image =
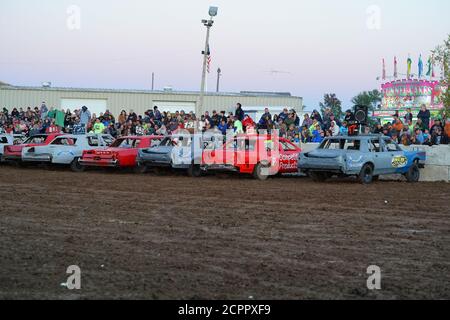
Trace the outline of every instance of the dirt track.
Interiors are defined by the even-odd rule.
[[[65,170],[19,169],[0,166],[0,298],[77,299],[93,298],[160,299],[221,298],[246,299],[251,296],[255,299],[352,298],[450,298],[450,184],[410,184],[394,182],[379,182],[365,187],[352,181],[334,181],[318,185],[305,178],[276,178],[264,182],[238,177],[224,178],[210,177],[192,179],[182,176],[165,177],[107,172],[72,173]],[[68,276],[65,272],[68,265],[79,265],[82,271],[82,290],[72,292],[61,286]],[[374,264],[382,268],[382,290],[375,292],[366,289],[367,267]]]

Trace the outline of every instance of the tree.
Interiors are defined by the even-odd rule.
[[[382,100],[382,95],[380,91],[376,90],[371,90],[373,91],[364,91],[360,93],[351,100],[354,105],[364,105],[368,106],[370,111],[374,111],[380,104]]]
[[[444,109],[442,111],[442,117],[450,118],[450,69],[449,71],[450,63],[450,35],[448,35],[448,39],[444,41],[444,44],[437,46],[432,52],[435,61],[441,65],[443,72],[444,70],[444,75],[441,81],[441,85],[444,89],[443,98],[442,100],[444,105]]]
[[[324,114],[325,109],[330,108],[337,119],[341,119],[342,115],[343,115],[342,108],[342,104],[340,100],[336,97],[336,94],[325,94],[324,97],[324,102],[322,103],[323,102],[320,103],[321,113]]]

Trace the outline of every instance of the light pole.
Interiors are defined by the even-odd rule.
[[[198,107],[198,111],[202,112],[203,110],[204,97],[205,93],[206,77],[206,72],[208,60],[209,50],[209,44],[210,30],[214,23],[213,18],[217,15],[218,9],[217,7],[210,7],[209,9],[209,13],[210,19],[208,20],[202,20],[202,23],[207,29],[205,45],[205,49],[202,53],[204,57],[203,60],[203,65],[202,76],[201,87],[200,91]]]
[[[220,84],[221,70],[222,69],[218,68],[217,73],[217,83],[216,92],[218,93],[220,88]]]

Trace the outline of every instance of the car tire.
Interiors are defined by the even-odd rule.
[[[405,176],[408,182],[413,183],[415,183],[419,181],[420,179],[420,169],[417,163],[414,163],[409,169]]]
[[[313,181],[318,182],[325,182],[329,177],[329,175],[325,172],[319,172],[311,171],[310,173],[309,171],[309,176]]]
[[[73,172],[84,172],[85,170],[85,166],[84,166],[79,163],[79,159],[77,156],[71,163],[70,167]]]
[[[201,177],[202,175],[202,171],[200,165],[192,163],[189,167],[188,170],[188,176],[191,177]]]
[[[134,173],[139,174],[145,174],[148,170],[148,168],[146,164],[142,164],[138,162],[134,168],[133,169]]]
[[[258,163],[255,167],[253,174],[253,176],[256,180],[257,179],[261,181],[264,181],[268,179],[269,175],[265,175],[263,172],[263,169],[267,169],[260,163]]]
[[[373,177],[374,179],[373,173],[374,169],[372,165],[370,164],[365,164],[362,168],[359,175],[359,181],[363,184],[369,184],[373,182]]]

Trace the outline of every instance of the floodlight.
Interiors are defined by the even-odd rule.
[[[218,7],[212,6],[209,9],[209,14],[212,18],[213,17],[217,16],[218,11]]]

